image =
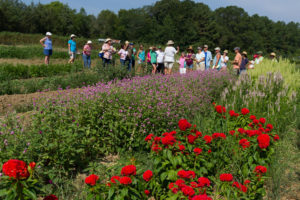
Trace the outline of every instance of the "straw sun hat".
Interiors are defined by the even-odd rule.
[[[167,45],[173,45],[175,43],[171,40],[170,39],[167,43]]]
[[[108,42],[111,41],[111,38],[107,38],[105,41],[106,44]]]

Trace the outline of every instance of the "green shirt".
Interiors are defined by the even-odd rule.
[[[150,50],[151,61],[152,65],[153,63],[157,63],[157,53],[154,51]]]

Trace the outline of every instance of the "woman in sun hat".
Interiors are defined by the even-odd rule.
[[[157,58],[156,47],[152,47],[151,51],[150,49],[151,63],[153,68],[152,71],[153,76],[156,72],[157,68]]]
[[[70,57],[70,61],[69,59],[68,63],[73,63],[75,59],[77,51],[76,42],[75,40],[76,36],[77,35],[73,34],[70,36],[70,40],[68,42],[68,49]]]
[[[215,50],[215,54],[216,52],[213,62],[213,67],[211,68],[216,69],[219,71],[221,68],[221,55],[220,51],[221,51],[220,47],[216,47]]]
[[[276,58],[276,53],[272,52],[271,54],[270,52],[270,60],[274,62],[278,62]]]
[[[84,67],[87,67],[89,70],[91,66],[91,57],[92,41],[89,40],[84,46],[83,49],[83,55],[82,53],[84,63]]]
[[[186,63],[187,69],[188,71],[192,71],[193,70],[193,66],[194,56],[195,58],[193,48],[194,47],[190,46],[189,47],[187,50],[188,54],[187,52],[186,59]]]
[[[229,57],[227,56],[228,54],[228,50],[224,50],[223,53],[223,55],[221,57],[221,69],[222,71],[227,69],[227,64],[229,60]]]
[[[52,38],[51,40],[52,35],[51,32],[47,32],[45,37],[40,40],[40,42],[44,48],[45,61],[44,59],[44,61],[46,65],[48,65],[50,60],[50,56],[52,55]]]
[[[174,47],[174,42],[171,40],[170,39],[167,43],[167,47],[166,47],[164,52],[165,52],[164,60],[165,70],[165,74],[171,74],[172,68],[175,61],[174,57],[176,53],[180,52],[179,51],[179,47],[177,47],[177,51]]]
[[[109,65],[111,63],[112,55],[115,51],[112,45],[112,40],[109,38],[108,37],[105,41],[105,42],[102,47],[102,51],[104,52],[103,59],[103,67],[105,67]]]
[[[247,52],[245,51],[243,51],[242,54],[242,60],[240,66],[239,74],[242,75],[240,74],[245,74],[248,67],[248,63],[249,63],[247,56]]]

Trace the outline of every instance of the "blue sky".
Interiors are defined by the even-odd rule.
[[[279,21],[277,20],[288,22],[293,21],[300,22],[300,0],[194,0],[197,2],[202,2],[208,5],[213,10],[217,8],[231,5],[235,5],[244,8],[250,15],[257,14],[262,16],[266,16],[275,21]],[[142,7],[142,6],[154,4],[158,0],[61,0],[60,2],[68,4],[72,8],[79,10],[81,7],[85,8],[87,13],[97,15],[100,11],[104,9],[108,9],[116,12],[120,9],[126,9]],[[47,3],[54,1],[52,0],[22,0],[23,2],[28,3],[34,2]]]

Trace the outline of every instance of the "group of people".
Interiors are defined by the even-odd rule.
[[[121,45],[119,52],[113,46],[112,39],[109,38],[104,41],[99,56],[102,60],[103,67],[106,67],[112,63],[113,55],[117,53],[120,57],[120,64],[123,66],[127,66],[127,70],[130,71],[135,67],[135,60],[137,56],[138,69],[142,69],[147,65],[152,67],[152,74],[160,73],[165,74],[171,74],[174,63],[179,63],[179,73],[184,74],[194,69],[204,71],[204,70],[213,69],[220,71],[227,70],[228,62],[229,64],[228,50],[224,50],[221,54],[221,48],[216,46],[215,50],[214,59],[212,54],[208,49],[208,44],[197,48],[197,53],[194,53],[194,49],[191,45],[187,50],[182,52],[178,60],[175,59],[175,55],[180,51],[179,47],[175,48],[173,40],[169,40],[164,51],[160,45],[157,49],[155,46],[150,47],[148,52],[145,51],[143,45],[140,45],[138,51],[136,49],[133,43],[127,41]],[[245,73],[247,69],[252,69],[255,65],[260,63],[264,59],[261,50],[254,55],[253,60],[249,61],[248,56],[246,51],[241,52],[239,47],[234,47],[235,57],[232,63],[234,72],[237,74],[241,74]],[[49,64],[50,57],[52,54],[52,34],[48,31],[45,37],[40,40],[40,43],[44,46],[45,64]],[[91,68],[91,61],[92,41],[89,40],[83,47],[82,56],[84,63],[84,67]],[[76,35],[72,34],[68,43],[68,49],[70,57],[68,63],[73,63],[77,54],[80,54],[77,49],[76,40]],[[274,52],[269,55],[271,60],[276,61],[276,55]]]

